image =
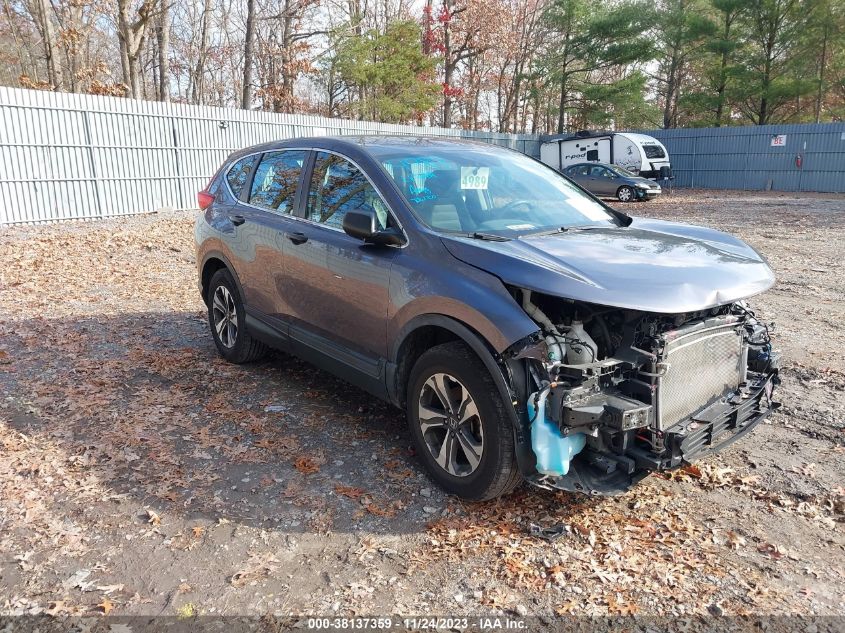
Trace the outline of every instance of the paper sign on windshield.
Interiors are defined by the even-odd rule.
[[[461,177],[460,188],[463,190],[471,189],[480,190],[485,190],[488,188],[489,172],[489,167],[461,167]]]

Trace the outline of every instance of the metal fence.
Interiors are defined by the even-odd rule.
[[[833,192],[845,192],[845,123],[832,123],[661,130],[647,130],[642,132],[660,140],[667,148],[675,178],[674,184],[679,187],[754,190]]]
[[[295,137],[349,134],[386,134],[464,137],[508,147],[539,157],[539,140],[536,136],[504,134],[388,124],[222,108],[146,102],[120,98],[36,91],[0,87],[0,224],[95,218],[141,213],[163,208],[187,209],[196,207],[196,195],[231,151],[266,141]]]
[[[221,108],[147,102],[120,98],[37,91],[0,87],[0,224],[95,218],[140,213],[163,208],[187,209],[196,207],[195,196],[230,152],[259,142],[292,137],[350,134],[387,134],[465,137],[509,147],[539,158],[540,137],[399,125]],[[845,123],[761,126],[644,131],[666,144],[678,187],[792,191],[845,192]]]

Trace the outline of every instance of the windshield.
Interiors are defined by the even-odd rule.
[[[420,220],[437,231],[460,233],[493,233],[507,237],[564,228],[613,224],[615,219],[601,204],[587,196],[557,172],[521,154],[467,145],[454,145],[450,147],[388,148],[374,147],[373,152],[393,179]]]
[[[638,177],[636,174],[620,166],[616,165],[612,168],[617,174],[623,177]]]

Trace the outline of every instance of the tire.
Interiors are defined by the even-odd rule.
[[[232,363],[239,364],[255,361],[266,355],[269,350],[267,346],[251,337],[245,328],[245,312],[242,299],[233,277],[227,269],[221,269],[214,274],[209,284],[207,299],[208,309],[208,320],[213,339],[219,354],[226,360]],[[228,316],[223,327],[218,329],[224,311],[224,307]]]
[[[432,479],[448,492],[467,500],[478,501],[491,499],[511,492],[522,480],[515,458],[513,432],[505,406],[512,406],[502,400],[498,389],[484,364],[468,346],[460,342],[451,342],[428,349],[418,360],[410,373],[407,394],[407,418],[416,452]],[[445,450],[449,437],[454,451]],[[446,455],[439,464],[436,455]],[[451,405],[444,405],[444,393]]]
[[[626,186],[621,186],[618,190],[616,195],[617,199],[621,202],[633,202],[637,199],[634,191],[632,187]]]

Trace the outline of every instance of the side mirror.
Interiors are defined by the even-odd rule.
[[[375,211],[371,208],[364,207],[346,212],[342,222],[342,228],[346,234],[369,243],[383,245],[400,245],[404,243],[402,232],[395,228],[380,229]]]
[[[342,227],[345,233],[353,237],[366,241],[376,233],[377,229],[377,220],[375,212],[371,209],[364,208],[349,211],[343,216]]]

